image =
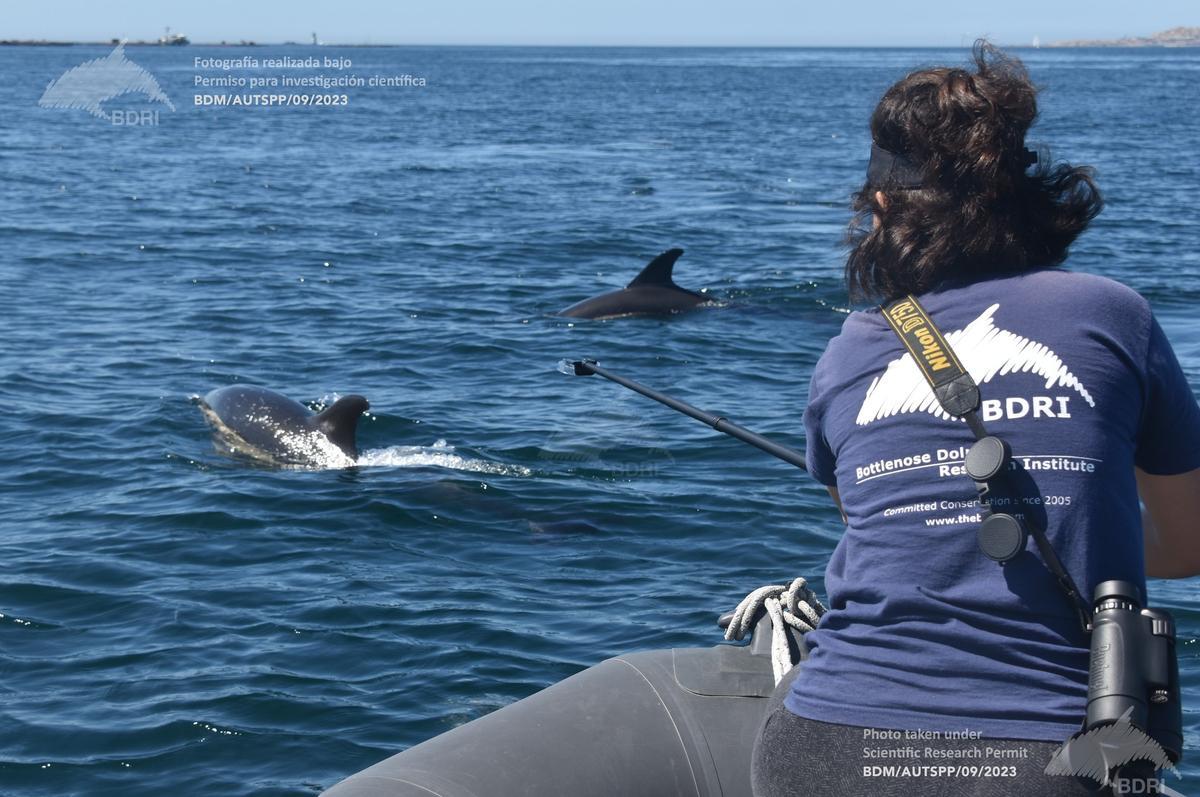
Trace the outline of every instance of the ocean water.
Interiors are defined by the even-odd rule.
[[[804,573],[817,584],[841,526],[822,489],[798,471],[606,382],[560,374],[561,358],[586,356],[800,448],[809,371],[846,312],[839,241],[869,143],[865,120],[883,88],[916,65],[963,61],[964,50],[715,50],[458,48],[191,48],[128,48],[126,56],[153,74],[175,107],[157,104],[157,125],[115,125],[82,111],[38,107],[48,82],[108,47],[0,48],[0,405],[0,795],[312,794],[363,767],[622,651],[717,643],[716,617],[754,587]],[[1193,209],[1200,173],[1198,50],[1022,51],[1044,93],[1035,136],[1059,158],[1096,165],[1109,207],[1074,249],[1070,267],[1120,279],[1148,296],[1196,388],[1200,386],[1200,232]],[[315,406],[354,391],[370,398],[360,467],[296,470],[257,468],[218,455],[192,396],[237,381],[264,384]],[[426,86],[348,88],[341,107],[197,107],[195,77],[228,74],[194,66],[194,57],[305,58],[315,53],[353,66],[290,71],[300,75],[414,75]],[[584,297],[624,285],[654,254],[683,246],[675,277],[722,305],[673,320],[566,321],[552,313]],[[1178,617],[1188,753],[1178,790],[1200,794],[1200,624],[1196,580],[1153,583],[1152,598]]]

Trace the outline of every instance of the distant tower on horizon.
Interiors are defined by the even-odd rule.
[[[313,31],[312,36],[312,46],[319,46],[320,42],[319,42],[317,33]]]
[[[1038,35],[1034,35],[1032,42],[1032,48],[1040,48],[1040,38]]]

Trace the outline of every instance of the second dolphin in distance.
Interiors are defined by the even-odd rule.
[[[199,403],[202,412],[215,429],[217,440],[229,451],[277,464],[316,466],[343,466],[357,459],[356,429],[359,418],[370,406],[363,396],[351,395],[341,398],[322,412],[315,414],[302,404],[271,390],[250,385],[234,385],[210,391]]]
[[[675,262],[683,253],[682,249],[674,248],[663,253],[654,259],[624,288],[587,299],[565,309],[558,315],[569,317],[595,319],[643,315],[666,315],[685,312],[709,300],[703,295],[680,287],[673,282],[672,273]]]

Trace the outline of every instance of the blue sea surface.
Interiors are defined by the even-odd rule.
[[[869,147],[866,119],[884,88],[915,66],[966,60],[965,50],[127,47],[126,56],[156,77],[175,109],[126,96],[112,104],[158,110],[157,125],[115,125],[82,111],[38,107],[48,82],[109,47],[0,47],[0,495],[0,795],[311,794],[392,753],[489,712],[621,651],[717,643],[716,617],[755,587],[805,574],[817,585],[842,526],[823,489],[800,472],[614,385],[560,374],[560,359],[587,356],[799,448],[810,369],[846,314],[840,241]],[[1043,94],[1034,136],[1058,158],[1095,165],[1109,206],[1073,249],[1069,267],[1123,280],[1151,300],[1195,389],[1200,386],[1200,232],[1194,207],[1200,180],[1200,50],[1023,50]],[[193,396],[232,382],[260,383],[317,406],[352,392],[373,404],[359,430],[364,464],[352,469],[267,469],[217,454]],[[317,90],[349,98],[336,107],[197,107],[195,96],[236,90],[196,87],[196,76],[283,74],[283,69],[197,69],[194,58],[351,58],[351,68],[290,70],[303,75],[416,75],[426,86]],[[671,320],[571,321],[554,311],[630,280],[651,256],[682,246],[675,279],[723,305]],[[1200,615],[1194,580],[1152,583],[1152,599],[1178,617],[1187,750],[1179,791],[1200,794]]]

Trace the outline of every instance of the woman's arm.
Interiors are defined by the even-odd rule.
[[[1159,578],[1183,578],[1200,575],[1200,469],[1176,475],[1164,476],[1150,475],[1137,468],[1136,475],[1140,497],[1144,506],[1143,522],[1146,575]]]

